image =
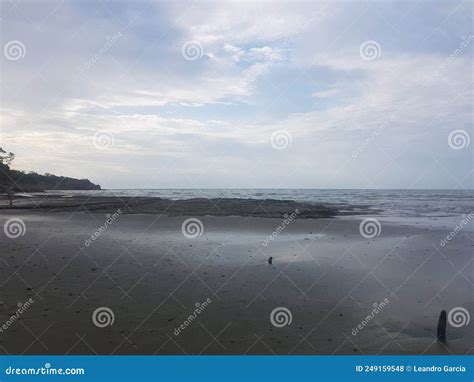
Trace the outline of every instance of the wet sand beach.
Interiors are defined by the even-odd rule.
[[[248,200],[173,202],[165,200],[125,200],[93,198],[64,200],[52,197],[45,201],[21,199],[13,209],[3,208],[0,212],[0,223],[3,228],[10,219],[20,219],[24,226],[18,237],[12,238],[2,232],[0,243],[2,323],[9,321],[0,336],[0,351],[6,354],[459,354],[472,353],[473,326],[448,327],[446,344],[435,340],[439,312],[461,306],[473,312],[472,221],[443,247],[440,242],[458,222],[460,218],[396,218],[363,215],[343,216],[330,207],[271,201],[258,205]],[[380,225],[379,234],[369,239],[360,234],[360,223],[366,218],[376,218]],[[14,321],[9,320],[19,309],[19,302],[25,307]],[[297,216],[290,215],[297,209]]]

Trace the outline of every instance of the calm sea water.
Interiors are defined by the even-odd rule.
[[[474,213],[474,190],[345,190],[315,189],[172,189],[146,189],[142,190],[132,189],[111,189],[98,191],[68,191],[60,192],[67,196],[75,195],[120,196],[135,197],[139,196],[168,198],[177,200],[195,198],[244,198],[290,200],[334,205],[343,210],[349,208],[363,211],[368,209],[380,210],[382,215],[397,216],[456,216],[464,214]]]

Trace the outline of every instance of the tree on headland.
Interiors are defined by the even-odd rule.
[[[12,152],[7,153],[1,146],[0,148],[0,192],[1,192],[7,189],[14,183],[14,179],[12,177],[12,173],[9,166],[10,166],[15,156]]]
[[[12,162],[14,160],[15,156],[12,152],[7,153],[4,149],[0,147],[0,163],[4,165],[9,166]]]

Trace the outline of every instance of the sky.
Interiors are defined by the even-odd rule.
[[[1,94],[0,147],[17,154],[13,168],[88,179],[106,188],[439,188],[456,189],[473,188],[473,133],[473,3],[468,1],[425,1],[237,2],[61,1],[1,1]]]

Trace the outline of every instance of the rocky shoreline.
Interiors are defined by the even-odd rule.
[[[317,204],[304,203],[293,201],[269,199],[246,199],[232,198],[212,199],[198,198],[183,200],[175,200],[153,197],[100,197],[80,196],[66,197],[47,195],[28,198],[21,198],[16,200],[12,208],[9,208],[5,200],[0,201],[0,209],[10,209],[50,211],[74,211],[105,212],[112,213],[119,209],[126,214],[164,214],[170,216],[206,216],[244,216],[274,218],[284,218],[288,215],[296,213],[298,218],[306,219],[329,218],[339,215],[338,208]]]

